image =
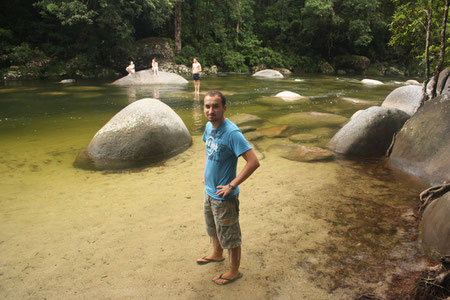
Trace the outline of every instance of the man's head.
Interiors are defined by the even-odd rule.
[[[224,114],[227,108],[226,105],[226,101],[225,97],[221,92],[217,91],[212,91],[207,93],[204,99],[204,112],[207,119],[214,125],[220,125],[225,119]]]
[[[198,62],[198,58],[196,57],[194,57],[193,60],[194,63],[197,63]]]

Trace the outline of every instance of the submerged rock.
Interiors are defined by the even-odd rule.
[[[406,122],[397,135],[390,157],[390,162],[404,171],[423,179],[432,185],[439,184],[450,179],[450,110],[450,95],[441,95],[425,103],[425,105],[418,110],[415,115]]]
[[[319,139],[317,135],[309,133],[299,133],[301,134],[296,134],[289,137],[289,141],[290,140],[294,142],[305,143],[313,143],[318,141]]]
[[[181,76],[177,74],[164,72],[159,72],[159,75],[153,75],[153,70],[142,70],[144,71],[139,71],[133,74],[130,74],[117,80],[112,83],[114,85],[123,85],[127,86],[138,85],[155,85],[168,84],[181,85],[188,84],[188,81]]]
[[[253,124],[257,124],[263,122],[263,120],[259,117],[255,115],[247,114],[243,113],[241,114],[237,114],[230,117],[229,118],[231,121],[239,127],[242,126],[247,126]]]
[[[190,134],[180,117],[168,106],[159,100],[153,99],[141,99],[129,105],[118,113],[104,126],[98,131],[88,146],[87,151],[78,158],[75,164],[77,166],[88,168],[89,164],[85,160],[90,159],[92,169],[119,169],[130,168],[140,166],[150,162],[156,162],[183,152],[191,145],[192,141]]]
[[[329,160],[333,158],[333,154],[331,151],[317,147],[312,147],[295,144],[275,144],[268,147],[267,151],[274,153],[284,158],[295,161],[306,162]]]
[[[347,118],[339,115],[327,113],[315,112],[298,112],[296,113],[292,113],[285,116],[278,117],[271,120],[274,124],[293,126],[303,128],[311,128],[333,126],[337,126],[342,124],[346,122]]]
[[[367,156],[380,156],[385,154],[392,141],[393,136],[403,125],[410,116],[399,109],[375,106],[367,109],[361,112],[350,120],[347,124],[336,133],[327,146],[335,152],[348,155]]]
[[[273,78],[284,78],[283,73],[282,75],[279,71],[270,69],[267,69],[256,72],[252,76],[256,77]]]
[[[260,132],[256,131],[253,131],[245,133],[245,138],[249,141],[254,141],[262,138],[263,136]]]
[[[275,138],[286,137],[287,135],[288,126],[283,125],[281,126],[275,126],[263,128],[259,129],[259,131],[263,136],[271,138]]]
[[[450,254],[450,192],[448,192],[438,199],[435,200],[428,205],[425,210],[420,225],[420,236],[424,247],[427,253],[434,258],[438,259],[443,256]]]
[[[422,97],[422,87],[414,85],[400,87],[394,90],[386,97],[381,106],[384,107],[391,107],[399,109],[407,113],[411,116],[418,110]]]

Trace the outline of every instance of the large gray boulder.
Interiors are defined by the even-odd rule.
[[[257,72],[252,75],[252,76],[256,77],[269,78],[284,78],[284,77],[279,71],[270,69],[266,69]]]
[[[367,157],[372,156],[380,156],[385,154],[392,140],[393,136],[403,125],[409,117],[407,113],[395,108],[373,106],[361,112],[353,118],[333,136],[328,145],[330,149],[337,153],[348,155],[363,156]]]
[[[422,87],[414,85],[409,85],[407,86],[399,87],[391,92],[386,98],[383,102],[381,106],[384,107],[391,107],[399,109],[407,113],[411,116],[418,110],[422,97]]]
[[[390,158],[390,162],[404,171],[423,179],[432,185],[439,184],[450,178],[450,95],[442,95],[426,102],[424,106],[419,109],[413,117],[407,121],[397,135],[396,140]]]
[[[428,205],[423,214],[420,226],[420,237],[422,241],[422,244],[429,255],[437,259],[445,255],[450,255],[450,192],[448,192],[438,199],[435,200]]]
[[[169,106],[158,100],[149,98],[139,100],[129,105],[118,113],[104,126],[98,131],[90,143],[85,154],[92,161],[94,169],[118,169],[134,167],[151,162],[156,162],[180,153],[187,149],[191,145],[192,140],[188,130],[181,119]]]
[[[188,81],[181,76],[173,73],[161,72],[157,75],[153,75],[153,70],[142,70],[144,71],[139,71],[133,74],[129,74],[117,80],[112,83],[114,85],[132,86],[135,85],[159,85],[164,84],[183,85],[188,84]]]

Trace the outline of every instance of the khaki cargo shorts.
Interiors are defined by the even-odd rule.
[[[204,207],[204,211],[207,234],[211,237],[215,237],[217,236],[223,249],[230,249],[238,247],[242,244],[241,233],[239,221],[239,205],[238,194],[236,197],[225,200],[218,200],[211,197],[205,193]]]

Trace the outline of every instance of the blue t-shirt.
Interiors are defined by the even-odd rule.
[[[216,195],[217,187],[229,184],[236,176],[236,173],[238,157],[252,148],[244,137],[239,128],[233,123],[227,119],[215,130],[210,122],[207,123],[202,140],[206,143],[206,163],[204,172],[205,182],[205,190],[208,195],[219,200],[224,200],[236,196],[239,192],[239,188],[234,189],[225,199],[220,196]]]

